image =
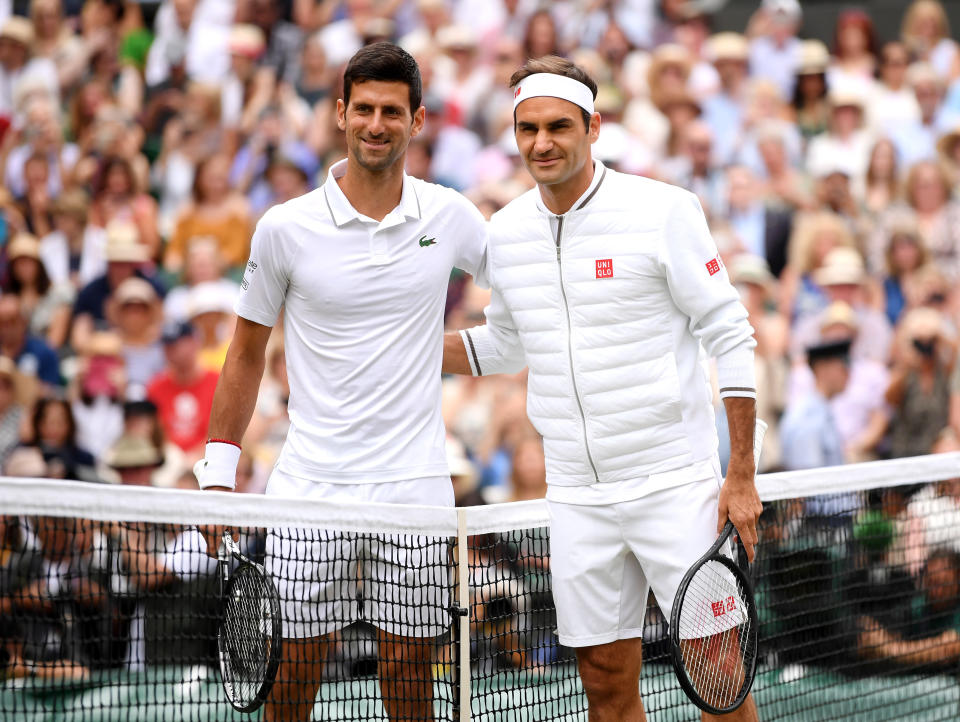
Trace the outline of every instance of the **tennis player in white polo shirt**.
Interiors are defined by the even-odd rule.
[[[346,132],[347,159],[334,165],[321,188],[269,210],[256,228],[236,310],[239,318],[213,402],[205,459],[197,467],[202,488],[233,488],[240,441],[250,420],[264,366],[264,351],[271,329],[283,307],[285,354],[290,387],[288,436],[267,487],[267,494],[339,501],[454,505],[454,496],[445,456],[445,432],[440,412],[443,315],[448,280],[454,266],[481,275],[485,252],[485,225],[479,211],[457,192],[409,177],[403,172],[407,145],[424,125],[420,74],[414,59],[399,47],[383,42],[359,50],[344,70],[344,98],[338,101],[338,126]],[[316,697],[329,634],[357,618],[357,560],[362,560],[364,617],[378,627],[381,696],[391,719],[433,720],[430,639],[449,628],[446,594],[438,580],[446,578],[446,553],[437,543],[421,549],[417,538],[359,539],[352,535],[317,533],[304,539],[269,535],[267,564],[283,601],[284,656],[266,711],[266,720],[307,720]]]
[[[583,70],[563,58],[549,57],[531,60],[513,76],[515,132],[522,159],[539,186],[511,202],[490,219],[487,271],[492,290],[486,325],[446,336],[444,371],[480,375],[529,369],[526,410],[544,439],[551,525],[551,568],[560,642],[575,648],[592,722],[645,720],[639,689],[642,633],[648,590],[652,589],[668,620],[677,588],[686,570],[711,546],[729,516],[753,559],[757,520],[762,509],[754,484],[753,440],[755,421],[752,327],[721,262],[695,195],[677,187],[613,171],[590,158],[601,124],[593,105],[597,86]],[[725,481],[720,474],[711,393],[703,363],[706,355],[717,357],[720,392],[729,418],[731,456]],[[756,720],[754,701],[750,698],[724,720]]]

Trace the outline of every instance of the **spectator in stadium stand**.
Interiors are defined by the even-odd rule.
[[[876,448],[882,439],[887,428],[888,412],[883,394],[890,381],[890,374],[885,362],[851,354],[849,380],[844,390],[829,401],[836,424],[844,445],[844,455],[847,462],[869,461],[876,458]],[[859,333],[857,315],[848,303],[837,301],[826,308],[820,318],[819,332],[821,340],[850,340],[855,347]],[[808,394],[816,383],[808,364],[797,363],[792,367],[788,387],[788,405],[792,405]]]
[[[951,198],[950,182],[945,170],[936,161],[923,161],[910,168],[905,181],[907,210],[913,212],[922,239],[931,256],[933,262],[952,283],[960,281],[960,201]],[[889,214],[879,222],[883,224],[899,216],[903,207],[891,208]],[[875,253],[876,245],[871,248]]]
[[[854,247],[854,239],[847,226],[835,213],[815,212],[798,216],[793,226],[788,245],[788,255],[787,264],[780,276],[781,283],[778,304],[780,310],[793,325],[801,319],[817,312],[828,304],[824,292],[814,279],[812,274],[824,264],[826,256],[836,247]]]
[[[155,38],[147,55],[144,79],[147,85],[156,86],[170,79],[174,66],[182,63],[187,75],[193,79],[215,82],[222,80],[226,72],[228,60],[224,51],[223,41],[226,28],[218,22],[222,19],[207,9],[207,20],[198,0],[178,0],[160,5],[154,24]]]
[[[167,438],[179,447],[189,456],[197,458],[202,454],[208,419],[218,378],[218,372],[203,368],[200,362],[200,342],[195,328],[188,323],[176,322],[165,325],[162,337],[166,362],[166,368],[151,380],[147,389],[147,397],[157,406],[163,430]]]
[[[943,5],[937,0],[914,0],[906,10],[903,16],[901,35],[902,41],[911,53],[920,60],[931,64],[943,80],[948,83],[960,77],[960,48],[951,35],[949,23]]]
[[[52,92],[56,92],[58,86],[56,70],[52,62],[48,59],[40,57],[31,57],[32,53],[31,49],[35,38],[33,26],[26,18],[10,14],[0,27],[0,115],[9,125],[16,111],[15,104],[17,85],[32,76],[41,78],[42,82]]]
[[[883,660],[907,667],[913,672],[921,670],[954,668],[960,656],[960,563],[960,555],[953,550],[939,549],[932,553],[924,566],[920,581],[920,590],[910,605],[910,618],[907,624],[889,628],[870,616],[859,618],[858,646],[861,656]]]
[[[121,435],[123,428],[122,402],[128,385],[122,353],[122,341],[116,333],[108,331],[96,331],[92,335],[83,353],[75,357],[75,372],[70,393],[73,414],[77,422],[77,441],[80,446],[87,449],[99,460],[110,445]]]
[[[30,390],[31,384],[21,375],[13,361],[9,357],[0,355],[0,468],[2,468],[13,449],[20,443],[21,429],[32,402]]]
[[[920,110],[915,93],[907,81],[907,72],[911,58],[908,50],[901,42],[887,42],[881,49],[879,78],[873,90],[867,111],[870,127],[877,133],[887,133],[899,123],[913,123],[920,119]]]
[[[816,205],[810,186],[810,178],[791,161],[788,155],[789,136],[797,133],[795,126],[788,131],[784,122],[771,122],[767,121],[757,126],[752,135],[756,145],[756,152],[762,165],[762,195],[767,206],[784,211],[812,211]]]
[[[44,391],[50,391],[62,385],[57,354],[41,339],[28,333],[28,318],[20,297],[12,294],[0,295],[0,354],[13,360],[19,369],[25,376],[37,379]]]
[[[597,84],[578,67],[559,57],[530,60],[512,78],[515,94],[515,131],[523,162],[539,186],[508,204],[491,219],[488,273],[493,291],[486,324],[444,336],[444,371],[475,375],[516,372],[528,365],[527,411],[536,429],[544,435],[549,503],[553,524],[551,563],[560,644],[574,646],[591,716],[600,719],[640,719],[644,713],[639,691],[644,603],[620,606],[620,600],[646,600],[650,584],[666,617],[682,573],[716,537],[717,530],[731,516],[752,559],[756,521],[762,510],[754,485],[753,437],[755,415],[752,330],[739,297],[729,282],[695,195],[677,187],[612,171],[591,158],[591,147],[600,133],[600,116],[594,112]],[[696,360],[701,342],[708,355],[718,356],[720,392],[727,407],[733,453],[726,480],[721,484],[709,387]],[[651,229],[651,256],[643,270],[648,282],[629,282],[630,251],[618,251],[616,239],[642,228]],[[669,524],[659,524],[652,538],[633,536],[661,514],[668,519],[684,513],[688,520],[675,538]],[[729,719],[757,720],[756,706],[750,697]],[[563,315],[553,311],[569,305],[571,347],[564,342]],[[632,349],[648,343],[659,350],[639,363]],[[670,550],[671,563],[660,568],[654,548]],[[548,226],[558,245],[535,242]],[[665,415],[655,424],[638,410],[644,407]],[[598,242],[613,258],[595,260]],[[672,471],[654,491],[657,470]],[[557,252],[563,254],[562,275],[556,276]],[[653,304],[660,310],[651,316],[639,311]],[[625,209],[640,196],[644,207]],[[589,545],[597,554],[581,554]],[[617,442],[627,432],[633,440]],[[614,558],[616,571],[605,567]]]
[[[207,236],[198,236],[187,240],[185,259],[182,275],[182,283],[173,287],[164,300],[164,317],[168,320],[187,320],[189,312],[189,300],[192,288],[200,284],[214,284],[221,296],[232,301],[240,293],[240,285],[234,281],[224,277],[224,265],[217,240]]]
[[[845,461],[843,439],[838,428],[830,401],[845,390],[849,379],[851,340],[832,340],[809,346],[806,350],[807,361],[814,378],[813,388],[806,394],[787,406],[780,425],[783,467],[790,470],[842,465]]]
[[[897,146],[898,158],[904,167],[908,168],[921,161],[935,160],[937,156],[936,145],[938,138],[956,124],[960,118],[960,114],[952,113],[943,106],[944,88],[943,82],[931,65],[919,63],[912,64],[907,73],[908,82],[915,95],[920,112],[919,117],[913,120],[900,122],[888,128],[888,134]]]
[[[830,111],[827,99],[828,90],[826,78],[826,72],[829,66],[829,53],[825,45],[818,40],[803,40],[801,44],[798,62],[796,68],[796,80],[791,102],[794,112],[796,124],[802,136],[808,140],[826,131],[829,123]]]
[[[233,334],[235,317],[232,308],[238,294],[225,295],[221,292],[220,285],[215,282],[198,284],[191,289],[188,301],[188,321],[195,329],[200,346],[199,356],[201,367],[219,373],[222,368],[228,346]]]
[[[796,36],[802,20],[802,10],[799,0],[763,0],[759,9],[751,16],[745,33],[750,40],[750,77],[767,79],[774,83],[783,99],[792,97],[796,80],[795,71],[798,57],[801,51],[801,42]]]
[[[720,90],[703,101],[703,119],[712,129],[716,145],[714,152],[718,164],[724,166],[734,161],[740,146],[745,120],[745,95],[748,77],[749,45],[745,37],[732,31],[714,34],[709,40],[706,53],[716,69],[720,79]]]
[[[906,312],[898,327],[891,379],[885,398],[891,409],[888,431],[890,439],[890,456],[894,458],[916,456],[927,454],[941,430],[949,424],[949,379],[956,360],[955,340],[946,330],[945,320],[941,314],[931,308],[918,308]]]
[[[24,102],[20,127],[11,128],[4,136],[0,150],[0,162],[2,162],[4,183],[16,198],[23,198],[26,193],[26,182],[25,167],[28,159],[34,156],[46,157],[48,166],[48,192],[51,199],[59,194],[79,157],[79,148],[73,143],[64,140],[61,114],[55,96],[46,94],[31,94]]]
[[[942,135],[937,144],[938,156],[940,164],[945,170],[949,178],[950,186],[954,189],[951,196],[956,198],[960,187],[960,123]]]
[[[680,146],[680,154],[671,159],[667,159],[660,167],[664,180],[680,186],[696,194],[700,201],[709,219],[724,212],[724,199],[723,194],[726,180],[723,172],[713,160],[713,134],[708,125],[699,120],[691,122],[685,127]]]
[[[832,45],[832,58],[830,67],[827,72],[827,83],[830,88],[844,88],[864,96],[871,88],[876,71],[878,44],[873,22],[868,13],[859,9],[848,9],[840,12],[837,18]]]
[[[888,138],[880,137],[874,144],[871,150],[863,186],[858,195],[859,204],[864,214],[874,223],[888,208],[902,199],[900,168],[894,144]]]
[[[460,507],[483,505],[488,502],[478,489],[479,475],[477,468],[467,455],[465,445],[455,437],[448,434],[445,443],[447,461],[454,490],[455,506]]]
[[[245,264],[249,249],[249,236],[252,225],[250,206],[246,198],[231,188],[229,180],[231,159],[222,153],[204,158],[198,163],[193,184],[192,200],[183,206],[164,254],[164,267],[170,274],[182,271],[187,241],[200,235],[217,239],[220,256],[229,268],[239,270]]]
[[[830,110],[828,130],[809,139],[806,156],[806,167],[813,173],[842,163],[855,182],[862,179],[866,171],[872,139],[863,126],[864,106],[864,98],[860,91],[851,89],[847,90],[831,88],[828,98]]]
[[[303,40],[303,33],[298,26],[281,18],[281,7],[273,0],[250,0],[242,7],[242,20],[260,28],[266,40],[266,52],[260,63],[272,70],[276,78],[289,83],[295,78],[299,55]],[[369,8],[371,4],[370,0],[350,0],[348,10],[351,15],[357,15],[359,6],[364,5]],[[347,48],[337,47],[337,52],[347,53]],[[335,64],[339,65],[342,59],[338,59]],[[332,52],[328,46],[328,57]]]
[[[949,416],[950,426],[954,433],[955,438],[960,439],[960,355],[954,365],[953,371],[950,378],[950,389]]]
[[[32,235],[21,233],[13,238],[7,249],[8,267],[6,282],[2,284],[3,292],[16,295],[20,298],[23,310],[29,315],[29,332],[36,337],[44,339],[51,348],[58,349],[66,342],[76,290],[69,281],[53,284],[48,276],[40,257],[41,243]]]
[[[106,237],[105,230],[88,223],[89,198],[81,188],[67,188],[52,203],[53,225],[54,229],[40,240],[40,254],[46,271],[52,283],[70,282],[78,291],[106,271],[107,261],[105,253]]]
[[[904,549],[904,563],[914,577],[919,577],[925,563],[931,552],[937,549],[947,549],[960,553],[960,539],[956,533],[960,525],[960,476],[926,485],[913,496],[908,505]],[[960,452],[960,439],[950,427],[942,430],[930,450],[932,454]]]
[[[106,309],[107,301],[124,280],[135,277],[147,280],[161,297],[166,293],[161,283],[146,271],[148,258],[147,248],[139,242],[137,227],[130,222],[112,222],[106,229],[105,254],[107,262],[106,272],[86,284],[79,292],[73,311],[74,316],[71,334],[71,347],[81,353],[93,330],[107,328]]]
[[[41,398],[36,404],[33,411],[30,443],[40,449],[48,468],[48,474],[53,478],[76,479],[96,481],[95,460],[92,454],[77,444],[77,427],[70,403],[66,399],[54,398]]]
[[[929,254],[912,219],[906,217],[901,220],[892,222],[886,229],[889,233],[884,256],[884,268],[878,276],[882,286],[883,309],[891,326],[895,325],[904,311],[907,304],[906,292],[917,271],[928,264]]]
[[[27,224],[28,231],[35,235],[44,235],[50,231],[52,219],[50,209],[51,200],[48,189],[49,169],[47,158],[41,154],[34,154],[27,158],[23,168],[25,189],[23,195],[19,200],[21,209]]]
[[[108,228],[111,223],[118,220],[132,223],[137,228],[137,241],[146,248],[148,259],[153,260],[159,257],[161,241],[158,231],[158,211],[156,201],[147,193],[138,187],[131,162],[124,157],[114,156],[103,159],[93,186],[93,196],[90,209],[89,222],[99,227]]]
[[[144,279],[133,277],[122,282],[108,300],[106,314],[112,328],[120,336],[128,386],[127,393],[140,393],[153,376],[163,368],[164,360],[160,340],[160,329],[163,320],[161,303],[155,289]]]
[[[756,177],[748,167],[734,165],[726,170],[726,205],[723,214],[743,250],[764,259],[775,276],[780,276],[787,264],[787,251],[792,229],[792,212],[765,204]]]
[[[792,357],[798,358],[803,348],[813,342],[818,336],[827,307],[834,302],[841,301],[851,306],[856,316],[859,332],[853,346],[852,355],[857,358],[868,358],[884,364],[888,362],[893,338],[893,330],[882,311],[870,302],[873,283],[866,273],[861,255],[853,247],[843,246],[829,251],[820,267],[813,272],[813,281],[823,292],[824,305],[805,317],[799,318],[793,327],[791,343]]]
[[[313,164],[306,166],[303,162],[299,163],[278,153],[272,159],[266,169],[264,176],[266,183],[258,189],[256,196],[252,201],[253,211],[258,218],[269,208],[293,199],[308,192],[312,188],[308,174],[313,168]]]
[[[120,432],[113,436],[111,444],[122,436],[143,438],[161,453],[162,462],[154,471],[151,477],[152,485],[160,487],[170,487],[178,484],[182,474],[190,473],[188,460],[182,449],[167,439],[161,424],[157,407],[152,401],[146,399],[138,401],[128,401],[122,404],[122,418]],[[196,481],[193,477],[191,488],[195,488]]]

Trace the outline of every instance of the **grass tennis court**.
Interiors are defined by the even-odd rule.
[[[237,713],[223,700],[217,673],[207,668],[162,668],[137,675],[127,673],[103,675],[95,686],[47,694],[42,687],[4,685],[0,708],[15,712],[9,719],[21,722],[158,722],[252,720],[258,716]],[[886,676],[849,680],[832,673],[809,670],[805,676],[785,681],[782,671],[760,671],[753,687],[763,722],[805,722],[825,720],[929,722],[960,719],[960,687],[956,678],[945,676]],[[514,673],[488,679],[473,706],[474,720],[515,720],[519,722],[545,722],[554,718],[586,720],[586,714],[558,709],[558,699],[569,705],[571,676],[567,673],[527,674],[517,686]],[[673,678],[672,670],[660,664],[647,664],[641,685],[651,722],[692,722],[700,719],[697,710],[687,702]],[[323,700],[367,699],[370,708],[360,709],[352,700],[351,713],[371,720],[384,719],[377,700],[377,684],[373,678],[324,685],[314,720],[337,720],[343,717],[336,703],[324,704]],[[449,714],[449,701],[438,702],[438,713]],[[449,696],[449,687],[438,688],[437,697]]]

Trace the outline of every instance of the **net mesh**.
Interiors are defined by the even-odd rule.
[[[55,481],[0,479],[0,671],[0,718],[22,720],[223,720],[260,718],[333,720],[410,719],[527,719],[586,720],[587,708],[572,651],[558,642],[549,571],[549,520],[545,504],[536,501],[467,509],[459,528],[456,511],[423,507],[351,506],[223,494],[117,487]],[[759,662],[753,691],[763,720],[951,720],[960,714],[960,454],[760,477],[758,482],[765,504],[757,562],[751,567],[759,613]],[[217,561],[206,554],[204,536],[226,523],[236,532],[242,553],[268,570],[281,598],[285,629],[280,670],[266,708],[249,716],[232,709],[222,687],[216,632],[223,616]],[[700,714],[680,690],[670,662],[667,624],[651,596],[645,628],[641,694],[652,721],[696,720]]]

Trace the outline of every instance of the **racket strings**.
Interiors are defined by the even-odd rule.
[[[724,709],[736,704],[748,681],[748,674],[744,664],[744,659],[753,659],[755,652],[750,617],[744,605],[748,595],[740,581],[721,562],[709,561],[695,573],[681,602],[680,617],[681,646],[684,672],[699,696],[713,707]]]
[[[272,609],[269,601],[270,593],[264,580],[258,575],[242,567],[234,573],[232,586],[225,606],[222,633],[223,652],[222,669],[225,681],[232,690],[236,701],[245,703],[254,700],[266,677],[273,642],[272,633]]]

